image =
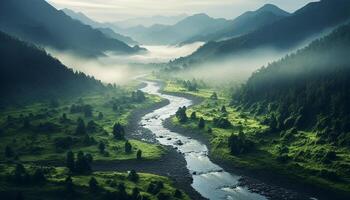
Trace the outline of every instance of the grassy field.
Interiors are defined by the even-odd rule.
[[[8,199],[15,199],[18,194],[20,193],[23,199],[111,199],[111,194],[117,194],[119,191],[119,184],[124,184],[127,195],[131,195],[134,188],[138,188],[139,192],[143,199],[156,200],[161,196],[165,199],[180,199],[189,200],[190,198],[184,193],[180,191],[181,197],[176,198],[174,196],[176,189],[172,186],[173,184],[168,178],[150,174],[139,173],[137,180],[130,179],[128,173],[106,172],[97,172],[87,175],[75,175],[71,177],[73,185],[73,192],[69,191],[65,181],[69,174],[68,170],[66,168],[56,167],[57,168],[49,167],[44,168],[27,164],[25,168],[30,177],[38,167],[45,172],[46,181],[36,182],[29,179],[25,182],[17,183],[5,180],[12,180],[15,168],[15,165],[0,165],[0,180],[1,184],[0,191],[1,196]],[[90,189],[89,182],[92,177],[96,179],[98,187],[98,191],[93,191]],[[159,191],[152,191],[149,189],[151,184],[155,184],[161,182],[163,187],[159,188]]]
[[[168,81],[164,91],[169,92],[190,94],[204,98],[204,101],[200,104],[187,109],[187,115],[190,119],[185,123],[180,123],[176,117],[171,118],[173,123],[191,129],[199,130],[205,136],[209,139],[210,143],[211,157],[219,160],[223,160],[230,163],[236,167],[253,170],[275,172],[287,176],[292,179],[317,185],[322,188],[330,189],[339,192],[350,193],[350,150],[347,148],[341,148],[335,147],[329,144],[322,144],[318,143],[316,133],[301,131],[292,132],[292,130],[286,132],[270,134],[268,130],[270,128],[262,123],[264,116],[255,116],[243,111],[236,107],[230,106],[230,96],[225,92],[218,89],[204,88],[200,88],[196,91],[189,91],[176,81]],[[248,140],[253,141],[254,147],[250,152],[237,155],[232,155],[229,145],[229,138],[232,134],[237,135],[242,131]],[[213,122],[215,118],[226,118],[233,126],[229,128],[218,128]],[[328,152],[334,152],[338,156],[330,161],[325,158]],[[199,129],[198,125],[201,116],[205,121],[205,129]],[[190,118],[192,112],[196,112],[197,119],[194,120]],[[218,99],[210,99],[213,92],[217,93]],[[226,112],[222,112],[222,106],[225,106]]]
[[[95,161],[125,160],[136,159],[136,153],[138,149],[142,150],[142,155],[143,159],[159,159],[166,151],[160,146],[134,140],[130,141],[133,150],[129,153],[125,153],[124,148],[125,140],[115,140],[112,133],[113,125],[118,122],[125,126],[132,111],[136,109],[145,108],[162,100],[158,97],[154,96],[147,96],[146,100],[139,102],[133,102],[130,98],[130,92],[117,90],[118,92],[101,95],[88,96],[69,101],[58,101],[53,105],[42,103],[29,105],[19,108],[11,108],[1,111],[0,124],[0,159],[4,161],[10,159],[18,159],[25,162],[40,161],[62,161],[65,157],[67,150],[78,151],[83,151],[92,155]],[[79,118],[83,119],[86,127],[86,134],[76,134],[77,122]],[[86,115],[85,111],[76,111],[72,112],[72,105],[83,107],[87,105],[91,107],[91,114]],[[14,155],[10,158],[5,158],[5,151],[6,147],[10,147]],[[105,144],[105,153],[100,153],[98,146],[101,141]],[[93,127],[89,129],[89,122],[93,122]],[[103,117],[99,116],[101,112]]]

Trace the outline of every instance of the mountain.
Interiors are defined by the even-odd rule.
[[[181,15],[169,16],[163,16],[159,15],[148,17],[141,17],[133,18],[125,20],[118,21],[111,23],[114,25],[118,27],[126,29],[129,28],[137,26],[142,26],[149,27],[156,24],[171,25],[173,25],[189,16],[185,14],[179,14]]]
[[[209,32],[215,30],[219,30],[228,25],[230,21],[223,19],[218,19],[212,18],[205,14],[195,14],[184,19],[173,25],[166,25],[156,24],[149,27],[142,26],[138,26],[130,28],[124,30],[123,34],[129,35],[136,40],[142,43],[147,44],[160,45],[177,44],[203,32]]]
[[[346,0],[324,0],[319,2],[313,2],[308,4],[291,15],[275,22],[262,27],[252,32],[245,35],[227,40],[216,42],[208,42],[191,55],[187,57],[176,60],[175,63],[200,62],[209,59],[219,59],[223,56],[227,56],[262,47],[267,47],[282,50],[292,48],[296,46],[309,38],[325,31],[349,20],[350,16],[350,1]]]
[[[138,45],[138,42],[135,41],[130,37],[119,34],[115,32],[110,28],[97,28],[97,30],[101,31],[103,34],[110,38],[119,40],[129,45]]]
[[[137,45],[138,43],[131,38],[117,33],[110,28],[108,24],[104,23],[97,22],[91,19],[84,14],[80,12],[76,12],[72,10],[66,8],[61,10],[67,15],[74,19],[79,21],[84,24],[89,25],[93,28],[97,29],[98,30],[103,33],[103,34],[109,38],[115,39],[123,42],[129,45]]]
[[[0,30],[20,38],[24,40],[32,42],[38,45],[51,47],[60,50],[68,50],[84,56],[91,56],[102,55],[104,51],[111,51],[122,54],[136,53],[139,49],[133,48],[118,40],[107,37],[101,32],[79,22],[64,14],[64,12],[57,10],[45,1],[43,0],[12,0],[10,1],[0,1]]]
[[[349,55],[350,49],[350,23],[337,29],[328,36],[313,42],[307,47],[278,61],[268,65],[254,73],[243,87],[236,94],[233,100],[234,104],[240,105],[245,109],[250,111],[258,115],[264,114],[271,115],[268,120],[277,120],[277,125],[276,129],[283,130],[294,128],[305,131],[312,130],[316,131],[318,136],[322,141],[342,146],[350,146],[350,87],[350,59]]]
[[[48,100],[54,98],[60,98],[77,96],[94,91],[103,91],[106,87],[99,81],[82,73],[74,72],[62,64],[56,59],[47,54],[45,51],[27,43],[14,38],[0,31],[0,92],[3,96],[0,100],[0,105],[3,105],[15,103],[24,103],[35,100]]]
[[[89,25],[94,28],[104,27],[104,24],[93,20],[86,16],[84,13],[80,12],[76,12],[70,9],[65,8],[60,11],[62,11],[67,15],[74,19],[78,20],[79,21],[84,24]]]
[[[249,11],[239,16],[233,20],[227,26],[220,30],[216,30],[215,32],[205,32],[195,36],[184,42],[185,43],[192,43],[198,41],[206,42],[211,41],[216,41],[239,36],[239,35],[243,35],[255,30],[268,24],[270,24],[290,15],[291,14],[281,9],[274,5],[270,4],[267,4],[255,11]]]

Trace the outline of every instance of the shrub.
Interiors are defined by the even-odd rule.
[[[125,132],[124,128],[120,123],[116,123],[113,127],[113,133],[114,137],[118,140],[123,140],[124,138]]]
[[[89,190],[94,193],[98,191],[99,190],[99,186],[97,180],[93,177],[91,177],[89,181]]]
[[[127,178],[131,181],[136,182],[139,180],[139,176],[136,172],[135,170],[131,170],[129,173]]]
[[[137,160],[140,160],[142,157],[142,150],[139,149],[137,152],[136,156]]]
[[[132,149],[132,146],[129,141],[126,141],[125,144],[125,152],[127,153],[131,153]]]
[[[201,117],[198,124],[198,128],[200,129],[204,129],[205,127],[205,120]]]

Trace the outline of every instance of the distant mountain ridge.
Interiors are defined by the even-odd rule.
[[[203,62],[210,59],[219,59],[224,56],[228,56],[263,47],[268,47],[282,50],[294,47],[314,35],[343,23],[350,19],[350,1],[344,0],[324,0],[319,2],[313,2],[308,4],[291,15],[275,22],[262,27],[252,32],[242,36],[227,40],[216,42],[210,42],[204,45],[191,55],[185,58],[178,59],[173,63],[188,63]]]
[[[223,29],[212,32],[206,33],[202,33],[193,37],[183,43],[192,43],[198,41],[206,42],[211,41],[216,41],[225,39],[241,35],[246,34],[259,28],[272,23],[290,15],[291,14],[281,9],[274,5],[270,4],[266,4],[255,11],[248,11],[239,16],[231,21],[228,26],[223,28]]]
[[[201,13],[187,17],[184,19],[173,25],[167,25],[157,24],[150,26],[152,27],[139,26],[128,28],[129,29],[120,30],[122,33],[130,36],[141,43],[157,45],[162,45],[177,44],[182,42],[188,39],[193,36],[201,33],[215,30],[219,30],[228,25],[229,21],[225,19],[221,18],[212,18],[205,14]]]
[[[103,52],[108,51],[112,51],[121,54],[130,54],[138,52],[139,48],[133,48],[118,40],[107,37],[101,32],[79,22],[66,15],[62,11],[58,11],[44,0],[7,0],[5,1],[0,1],[0,30],[20,38],[24,40],[29,41],[42,46],[46,46],[60,50],[68,50],[83,56],[90,56],[103,55]]]
[[[121,28],[125,29],[137,26],[141,26],[148,27],[152,26],[156,24],[169,25],[173,25],[184,19],[189,16],[186,14],[182,14],[178,15],[170,16],[165,16],[159,15],[148,17],[139,17],[113,22],[110,23]]]
[[[72,10],[66,8],[61,10],[63,11],[63,12],[72,18],[81,22],[84,24],[89,25],[94,28],[100,31],[108,37],[110,38],[119,40],[129,45],[137,45],[138,43],[131,38],[117,33],[110,28],[109,29],[108,24],[97,22],[91,19],[84,14],[80,12],[76,12]]]

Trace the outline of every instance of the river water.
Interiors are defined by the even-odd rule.
[[[160,88],[159,84],[155,82],[146,81],[147,86],[142,89],[143,92],[160,96],[165,99],[169,100],[171,103],[146,115],[141,120],[141,125],[145,128],[150,130],[156,137],[160,144],[170,146],[177,149],[179,153],[183,154],[187,163],[187,168],[193,176],[193,180],[192,187],[204,197],[213,200],[265,200],[266,198],[258,194],[248,191],[247,188],[237,186],[240,177],[234,174],[226,172],[219,166],[211,162],[208,156],[208,149],[206,145],[198,141],[169,130],[162,125],[163,121],[174,115],[179,107],[185,106],[188,107],[194,103],[190,100],[185,98],[162,94],[159,92]]]

